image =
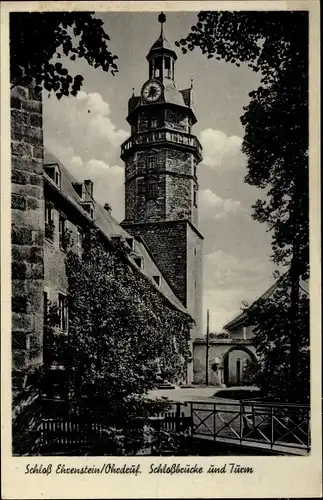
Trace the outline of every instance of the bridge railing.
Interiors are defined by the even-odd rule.
[[[290,451],[297,449],[310,452],[310,406],[304,405],[273,403],[267,403],[254,400],[245,400],[238,402],[188,402],[191,420],[191,435],[197,437],[219,441],[233,442],[243,444],[252,444],[257,447],[262,448],[266,447],[272,450]]]

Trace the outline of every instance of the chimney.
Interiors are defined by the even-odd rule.
[[[92,199],[93,197],[93,182],[90,180],[84,180],[85,192],[85,201],[88,201]]]

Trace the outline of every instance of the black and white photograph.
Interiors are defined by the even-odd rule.
[[[178,457],[217,457],[204,472],[248,475],[248,457],[296,457],[306,462],[311,455],[313,443],[311,388],[312,328],[319,337],[319,323],[310,322],[312,284],[313,270],[310,260],[309,74],[310,16],[308,9],[237,10],[220,8],[182,9],[183,2],[161,2],[151,10],[124,9],[96,9],[96,1],[83,7],[34,10],[12,9],[9,14],[10,140],[11,190],[10,271],[11,331],[3,331],[11,341],[11,457],[38,458],[23,472],[27,475],[51,457],[59,457],[63,469],[65,457],[106,457],[106,467],[114,468],[111,457],[132,457],[136,465],[141,457],[154,458],[151,473],[166,474],[168,466],[192,467]],[[136,475],[135,464],[127,473]]]

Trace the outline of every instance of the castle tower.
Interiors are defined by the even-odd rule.
[[[121,145],[121,157],[125,164],[125,219],[121,225],[132,234],[143,239],[168,283],[194,319],[196,324],[192,332],[192,339],[201,334],[202,242],[203,238],[198,229],[198,191],[197,166],[202,159],[202,148],[197,138],[191,133],[192,127],[197,122],[193,107],[193,87],[178,91],[175,82],[175,70],[177,55],[163,34],[163,25],[167,17],[161,12],[158,19],[161,24],[160,36],[152,46],[147,56],[149,67],[149,77],[142,87],[140,96],[133,95],[129,100],[127,120],[131,127],[131,137]],[[191,382],[191,374],[187,379]]]

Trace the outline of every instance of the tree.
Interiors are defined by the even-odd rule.
[[[299,352],[296,378],[291,381],[289,360],[292,347],[292,339],[290,332],[289,310],[291,301],[290,288],[290,279],[287,275],[281,278],[273,295],[267,299],[261,299],[254,303],[247,312],[248,322],[253,328],[255,335],[252,340],[258,355],[258,364],[248,367],[251,381],[261,389],[261,393],[270,399],[285,402],[289,401],[303,403],[308,403],[310,398],[310,365],[308,335],[309,313],[309,299],[306,293],[300,293],[298,312],[294,322],[298,335],[298,346]]]
[[[289,381],[295,380],[299,362],[299,334],[297,321],[300,305],[300,278],[308,279],[309,269],[308,169],[308,12],[278,12],[199,12],[197,26],[192,26],[190,34],[176,43],[184,53],[197,47],[209,58],[223,59],[238,66],[243,62],[261,75],[261,86],[249,94],[251,99],[241,119],[245,132],[242,148],[247,157],[247,174],[244,181],[266,191],[265,199],[258,199],[253,206],[253,218],[267,225],[272,235],[273,262],[288,267],[291,279],[290,290],[291,297],[288,313],[291,341]]]
[[[77,58],[84,58],[89,65],[107,72],[110,70],[113,75],[118,69],[116,62],[117,56],[112,54],[108,49],[107,43],[110,39],[109,35],[104,31],[102,20],[95,18],[93,12],[50,12],[46,13],[12,12],[10,16],[10,76],[12,85],[29,85],[34,81],[36,85],[36,92],[40,92],[43,88],[49,92],[54,92],[59,99],[70,94],[75,96],[82,86],[83,79],[82,75],[76,75],[72,77],[60,61],[63,54],[73,61]]]

